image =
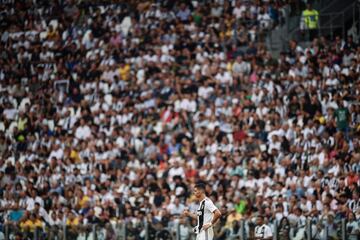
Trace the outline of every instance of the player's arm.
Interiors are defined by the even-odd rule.
[[[222,214],[221,213],[219,209],[216,209],[213,213],[213,218],[211,222],[211,225],[217,224],[216,223],[220,218]]]
[[[273,238],[274,237],[269,237],[265,238],[261,237],[254,237],[254,240],[272,240]]]
[[[274,238],[272,237],[262,237],[264,238],[260,237],[258,237],[254,239],[265,240],[271,240]]]
[[[184,215],[188,217],[191,217],[193,219],[197,219],[197,215],[196,214],[191,212],[187,209],[186,208],[183,212]]]
[[[218,221],[222,214],[221,214],[220,210],[216,208],[212,213],[213,213],[213,217],[211,222],[209,223],[207,223],[203,225],[203,229],[205,230],[214,225]]]

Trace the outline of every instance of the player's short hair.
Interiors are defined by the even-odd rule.
[[[200,182],[200,183],[195,184],[195,188],[196,188],[205,192],[206,186],[205,184]]]

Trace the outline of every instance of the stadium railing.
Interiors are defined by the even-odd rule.
[[[164,228],[164,223],[160,222],[136,221],[131,220],[127,221],[122,221],[115,223],[90,224],[82,225],[58,225],[37,227],[32,229],[21,227],[16,224],[6,224],[0,227],[0,239],[10,240],[17,239],[45,240],[123,240],[127,239],[132,240],[150,240],[154,239],[171,240],[191,240],[196,238],[189,223],[186,222],[180,223],[176,220]],[[290,224],[288,228],[282,228],[277,221],[267,223],[272,228],[274,240],[281,240],[285,239],[296,240],[326,240],[330,239],[347,240],[360,239],[360,233],[354,233],[354,228],[348,225],[345,219],[335,221],[324,219],[319,220],[308,218],[306,222],[303,226],[295,226]],[[250,240],[254,239],[254,232],[255,224],[250,221],[244,219],[240,221],[235,230],[224,225],[217,226],[214,231],[215,233],[215,239],[231,239]]]

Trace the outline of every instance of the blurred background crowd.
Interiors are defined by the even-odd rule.
[[[144,221],[157,229],[173,229],[180,222],[181,239],[189,239],[193,224],[181,215],[186,206],[195,212],[197,205],[191,193],[193,184],[198,181],[207,182],[207,193],[224,215],[216,228],[216,240],[238,236],[241,220],[247,221],[249,235],[255,218],[261,215],[268,226],[277,223],[281,239],[302,235],[301,231],[291,232],[290,227],[303,228],[309,218],[317,227],[325,220],[331,228],[337,220],[346,219],[349,232],[356,235],[359,228],[360,210],[359,188],[360,158],[360,112],[359,97],[360,49],[357,39],[337,37],[333,42],[324,37],[314,38],[309,46],[303,47],[291,40],[288,49],[275,58],[263,43],[266,33],[284,24],[284,10],[288,9],[298,15],[310,1],[263,0],[163,1],[8,1],[0,3],[0,228],[4,233],[5,225],[17,226],[17,239],[26,239],[38,228],[67,225],[73,239],[85,239],[81,225],[96,224],[106,229],[105,239],[113,239],[115,235],[111,224],[126,223],[127,239],[144,239]],[[337,233],[330,229],[328,234],[336,239]]]

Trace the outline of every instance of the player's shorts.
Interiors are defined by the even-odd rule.
[[[213,240],[214,235],[213,228],[211,227],[206,230],[201,230],[199,234],[197,234],[196,240]]]

